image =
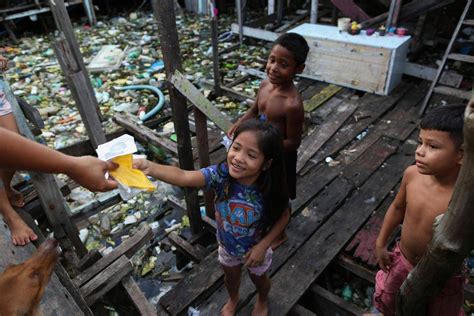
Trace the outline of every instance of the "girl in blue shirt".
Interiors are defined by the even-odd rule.
[[[268,315],[268,295],[271,284],[267,272],[272,260],[271,244],[285,228],[289,219],[289,199],[285,177],[283,141],[279,130],[270,124],[253,119],[243,122],[234,133],[234,137],[225,162],[196,171],[183,170],[177,167],[161,165],[145,160],[134,160],[134,167],[153,177],[168,183],[180,186],[202,188],[216,192],[215,207],[217,230],[217,239],[219,244],[218,259],[224,271],[226,288],[230,297],[222,310],[222,315],[235,315],[239,298],[239,291],[242,266],[247,267],[251,279],[256,286],[258,294],[254,312],[259,315]]]

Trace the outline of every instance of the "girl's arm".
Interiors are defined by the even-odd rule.
[[[290,215],[290,210],[288,207],[274,224],[270,230],[260,242],[254,246],[252,248],[246,255],[246,266],[251,267],[257,266],[262,264],[266,254],[267,250],[271,245],[274,240],[278,238],[285,229],[289,221]]]
[[[147,175],[173,185],[184,187],[201,187],[205,186],[205,178],[203,174],[199,171],[193,170],[184,170],[177,167],[165,165],[154,163],[144,159],[137,159],[133,161],[133,168],[141,170]]]

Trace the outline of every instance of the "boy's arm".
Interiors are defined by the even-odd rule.
[[[144,159],[137,159],[133,161],[133,168],[141,170],[147,175],[170,184],[183,187],[205,187],[205,177],[200,171],[196,170],[184,170],[177,167],[165,165],[154,163]]]
[[[0,142],[2,150],[0,157],[0,167],[6,168],[35,171],[50,173],[64,173],[68,175],[82,186],[92,191],[107,191],[117,187],[116,181],[105,179],[105,173],[116,168],[116,165],[110,162],[105,162],[91,156],[76,157],[65,155],[46,146],[42,145],[0,127]]]
[[[286,137],[284,140],[284,147],[285,151],[292,151],[297,150],[301,142],[304,120],[304,110],[303,105],[299,97],[297,103],[293,104],[287,106],[286,117]]]
[[[400,187],[399,191],[387,211],[380,231],[376,241],[376,255],[380,268],[387,272],[390,267],[391,261],[387,249],[387,243],[390,236],[399,225],[403,223],[406,209],[406,187],[409,180],[410,174],[412,171],[412,167],[408,167],[405,172]]]
[[[270,230],[260,242],[254,246],[252,248],[246,256],[246,261],[245,266],[251,267],[261,265],[265,257],[266,251],[271,245],[274,240],[278,238],[285,229],[289,221],[290,215],[290,210],[288,207],[274,224]]]

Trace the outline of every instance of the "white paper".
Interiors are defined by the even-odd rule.
[[[105,143],[98,146],[97,150],[98,158],[102,160],[109,160],[119,156],[131,154],[137,151],[137,148],[133,137],[129,135],[125,134],[111,141]]]

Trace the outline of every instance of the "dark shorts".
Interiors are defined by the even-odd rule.
[[[286,178],[287,182],[289,196],[291,200],[295,199],[296,197],[296,175],[297,155],[297,151],[290,151],[292,152],[287,152],[286,151],[285,156]]]

